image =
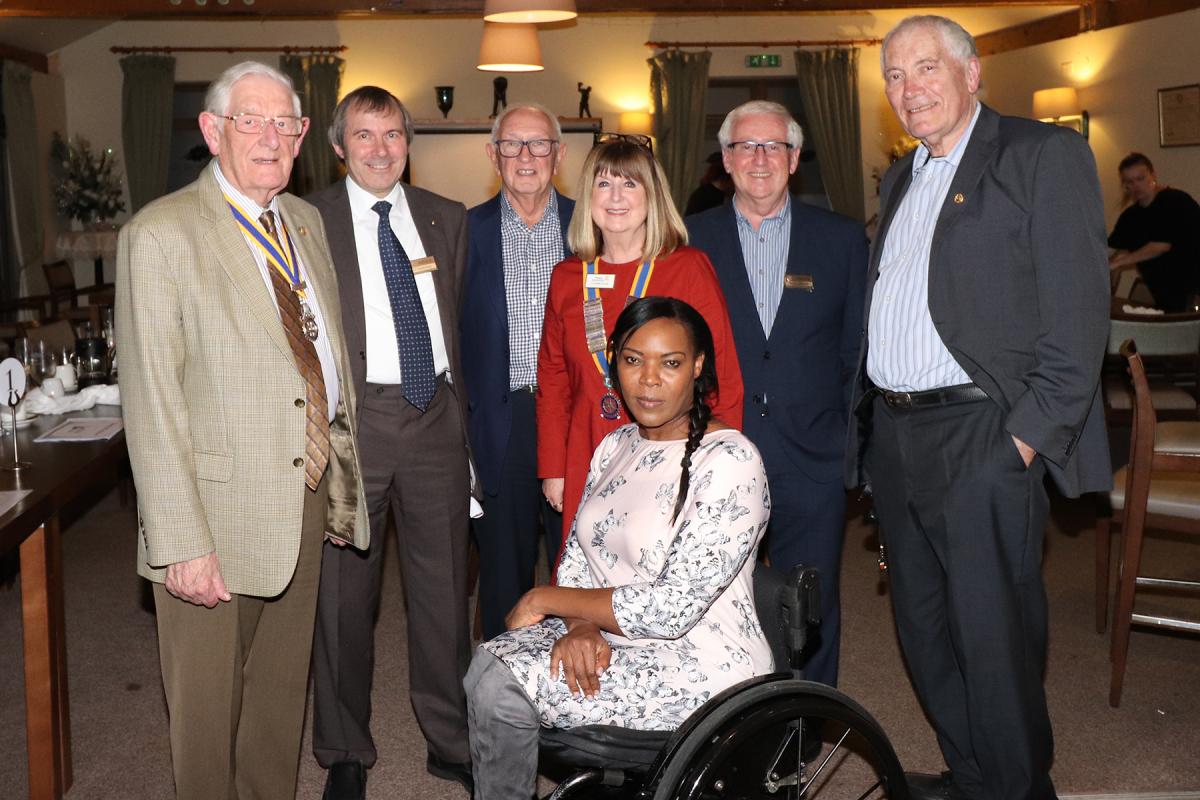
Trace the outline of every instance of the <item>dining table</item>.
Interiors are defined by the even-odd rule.
[[[71,787],[72,775],[67,655],[63,589],[61,510],[105,481],[113,481],[127,456],[123,429],[107,440],[39,443],[33,441],[68,419],[80,417],[121,418],[120,406],[101,405],[85,411],[34,417],[14,431],[20,460],[30,465],[13,472],[14,454],[13,431],[4,427],[0,441],[0,497],[12,500],[14,491],[24,493],[16,502],[0,511],[0,556],[15,548],[19,550],[26,718],[28,797],[32,800],[58,800]],[[9,409],[0,406],[0,413],[8,415]]]

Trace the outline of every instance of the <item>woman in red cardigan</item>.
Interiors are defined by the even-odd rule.
[[[575,255],[556,265],[549,288],[537,369],[538,472],[547,501],[564,515],[564,542],[575,516],[594,449],[609,432],[630,421],[609,382],[606,343],[618,316],[630,300],[649,295],[671,296],[684,301],[699,311],[712,330],[717,356],[719,395],[708,398],[714,417],[739,430],[742,423],[743,385],[724,297],[711,264],[703,252],[687,246],[687,232],[671,198],[664,173],[652,154],[646,137],[615,137],[592,148],[582,168],[575,212],[568,230],[568,242]]]

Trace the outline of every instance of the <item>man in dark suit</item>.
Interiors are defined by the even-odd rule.
[[[412,705],[428,746],[427,769],[432,774],[471,786],[463,678],[470,656],[466,579],[471,470],[465,427],[465,392],[461,387],[458,317],[466,253],[466,216],[464,206],[400,182],[412,134],[410,115],[397,98],[380,88],[365,85],[348,94],[337,106],[329,133],[334,150],[347,166],[348,177],[309,198],[323,218],[337,274],[354,385],[359,399],[359,442],[373,543],[366,554],[328,545],[324,551],[314,652],[314,751],[319,763],[328,769],[325,800],[365,797],[365,770],[375,764],[376,750],[369,731],[375,619],[378,609],[385,531],[390,510],[396,527],[408,619],[408,652]]]
[[[1054,799],[1049,772],[1053,747],[1043,685],[1048,613],[1040,565],[1048,503],[1042,479],[1047,471],[1067,497],[1110,488],[1110,460],[1097,386],[1108,327],[1108,287],[1102,206],[1095,164],[1085,140],[1067,129],[999,115],[976,100],[981,66],[971,36],[950,19],[924,16],[905,19],[884,40],[882,64],[888,100],[905,130],[922,143],[889,170],[881,186],[881,222],[868,276],[867,319],[854,401],[863,422],[850,428],[847,484],[872,486],[887,554],[898,634],[918,697],[933,723],[949,773],[909,776],[914,798]]]
[[[461,322],[464,373],[468,391],[468,432],[483,492],[483,516],[474,521],[474,535],[480,553],[479,596],[484,639],[490,639],[505,630],[505,615],[533,584],[539,537],[544,539],[548,563],[554,567],[562,528],[561,515],[544,501],[537,474],[536,425],[534,396],[537,358],[547,291],[553,267],[567,255],[566,234],[575,203],[554,190],[553,179],[566,152],[559,122],[546,108],[536,104],[515,104],[496,117],[486,152],[502,182],[499,194],[469,211],[469,247]]]
[[[834,686],[837,680],[840,627],[838,583],[844,524],[845,498],[842,475],[849,390],[857,359],[867,255],[866,239],[861,224],[838,214],[809,206],[788,195],[788,179],[799,163],[803,132],[784,106],[767,101],[751,101],[729,112],[719,132],[725,166],[735,184],[733,203],[687,218],[690,243],[705,251],[715,266],[727,303],[747,395],[744,431],[761,451],[771,488],[772,512],[765,545],[772,564],[784,570],[802,562],[820,569],[822,624],[805,663],[806,677]]]

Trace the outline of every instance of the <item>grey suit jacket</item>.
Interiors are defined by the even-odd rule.
[[[196,182],[143,208],[121,231],[118,246],[116,288],[116,339],[119,344],[123,412],[139,507],[139,573],[153,581],[165,580],[165,566],[216,551],[227,588],[234,593],[269,597],[281,593],[291,579],[299,551],[304,493],[305,410],[297,404],[306,393],[273,298],[226,204],[210,165]],[[355,436],[355,403],[337,299],[337,287],[320,218],[308,204],[285,193],[278,200],[322,312],[336,363],[342,398],[330,431],[328,532],[366,549],[369,531]]]
[[[437,266],[433,279],[438,302],[441,327],[447,350],[454,394],[466,443],[467,395],[464,387],[458,322],[462,299],[468,245],[466,206],[422,189],[405,184],[403,191],[427,256],[434,257]],[[340,287],[340,300],[353,381],[358,397],[363,397],[366,379],[366,339],[362,284],[346,180],[341,180],[305,198],[319,211],[324,223]]]
[[[1072,130],[1019,118],[1003,117],[984,105],[937,220],[930,257],[928,303],[935,329],[959,365],[1007,414],[1006,429],[1039,452],[1055,482],[1067,496],[1111,488],[1111,474],[1107,437],[1098,389],[1100,369],[1108,334],[1109,297],[1106,241],[1101,196],[1094,159],[1086,141]],[[871,255],[865,311],[868,316],[882,250],[892,219],[911,180],[912,153],[888,170],[881,187],[881,222]],[[850,486],[861,484],[861,430],[852,418],[849,434],[846,482]],[[852,404],[855,409],[866,387],[866,322]]]

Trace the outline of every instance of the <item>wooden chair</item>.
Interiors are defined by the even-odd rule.
[[[1133,623],[1177,631],[1200,632],[1200,620],[1133,613],[1135,589],[1146,587],[1192,590],[1200,589],[1200,582],[1139,575],[1145,528],[1151,528],[1200,535],[1200,422],[1178,422],[1158,423],[1144,366],[1133,340],[1122,343],[1120,350],[1128,365],[1135,398],[1129,464],[1116,472],[1110,498],[1112,516],[1098,518],[1096,536],[1096,629],[1103,633],[1107,606],[1112,521],[1121,524],[1123,538],[1111,643],[1112,664],[1109,703],[1116,708],[1120,702]]]
[[[43,264],[43,270],[47,285],[50,310],[50,318],[63,318],[75,322],[91,322],[95,332],[99,335],[100,326],[101,306],[112,305],[114,293],[113,284],[104,284],[77,289],[72,267],[66,260]],[[79,307],[79,297],[84,297],[89,302],[86,307]]]
[[[1148,377],[1153,407],[1160,419],[1193,420],[1200,418],[1200,404],[1196,398],[1200,384],[1200,313],[1146,316],[1142,315],[1114,315],[1110,322],[1110,332],[1102,379],[1106,416],[1110,425],[1126,425],[1131,421],[1134,397],[1127,376],[1128,367],[1120,352],[1121,344],[1127,340],[1134,340],[1143,359]]]

